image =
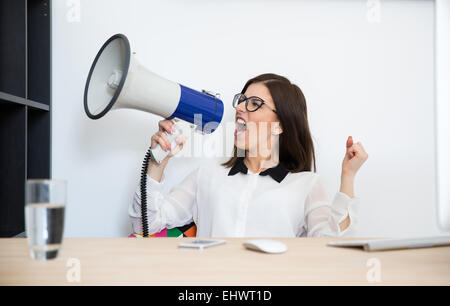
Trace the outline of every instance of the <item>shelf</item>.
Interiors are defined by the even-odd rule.
[[[50,109],[49,105],[44,104],[27,99],[26,99],[12,95],[2,92],[0,92],[0,102],[6,102],[24,105],[32,108],[47,111],[51,110]]]
[[[26,57],[27,43],[26,1],[8,0],[0,0],[0,87],[0,91],[24,98],[26,98],[27,70],[27,61]]]
[[[26,107],[16,104],[10,104],[2,103],[0,106],[0,141],[2,148],[0,151],[0,167],[2,177],[0,187],[0,215],[1,219],[0,226],[0,237],[8,237],[20,233],[24,231],[24,211],[25,193],[26,163],[26,134],[27,136],[26,126],[27,116]]]
[[[27,179],[46,179],[50,178],[51,148],[50,137],[43,137],[48,134],[49,136],[51,127],[50,112],[43,112],[28,108],[27,113]]]
[[[25,187],[27,179],[50,178],[51,174],[51,16],[51,0],[0,0],[0,171],[0,238],[11,237],[24,232],[25,228],[24,212],[25,198]]]
[[[51,43],[50,28],[51,24],[50,17],[50,4],[48,0],[27,0],[27,95],[27,99],[49,105],[50,103],[50,70],[51,64],[50,49]]]

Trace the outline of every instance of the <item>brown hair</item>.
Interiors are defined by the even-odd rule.
[[[306,100],[300,88],[296,85],[291,83],[287,78],[274,74],[263,74],[248,80],[241,92],[243,95],[249,86],[254,83],[262,83],[267,87],[271,94],[277,110],[277,115],[283,131],[280,135],[279,141],[280,151],[279,160],[289,171],[293,173],[305,171],[312,171],[312,167],[316,171],[315,155],[313,142],[308,123]],[[235,145],[233,156],[230,160],[222,164],[224,166],[228,168],[232,167],[238,160],[237,149]]]

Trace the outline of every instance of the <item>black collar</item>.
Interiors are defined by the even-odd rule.
[[[279,183],[281,183],[285,177],[286,177],[289,172],[282,164],[283,163],[279,163],[278,165],[272,168],[270,168],[260,173],[259,175],[264,176],[270,175],[273,179]],[[240,172],[244,174],[248,174],[248,169],[244,162],[244,157],[239,157],[233,167],[229,170],[228,176],[232,176]]]

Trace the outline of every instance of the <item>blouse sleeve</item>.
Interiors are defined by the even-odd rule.
[[[179,185],[173,188],[169,194],[163,195],[162,191],[164,182],[158,182],[147,175],[147,210],[149,235],[157,233],[161,231],[165,228],[169,229],[191,223],[194,217],[194,210],[196,206],[196,197],[198,169],[186,177]],[[141,201],[140,190],[140,186],[138,186],[131,204],[128,211],[131,220],[134,233],[142,234]]]
[[[322,181],[317,175],[315,181],[305,203],[305,210],[304,214],[305,218],[305,224],[308,237],[338,237],[343,235],[349,231],[355,228],[357,220],[357,208],[359,204],[359,198],[351,198],[344,193],[340,192],[337,192],[332,202],[330,203],[327,198],[327,194]],[[339,224],[347,218],[348,216],[350,220],[350,224],[345,230],[341,231]]]

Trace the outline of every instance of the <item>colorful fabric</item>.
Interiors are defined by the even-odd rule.
[[[164,229],[160,232],[152,235],[149,235],[149,237],[159,238],[160,237],[196,237],[196,230],[197,230],[196,226],[194,222],[191,222],[193,223],[181,227],[177,227],[172,229]],[[144,236],[143,235],[135,233],[134,233],[127,237],[132,238],[141,238]]]

